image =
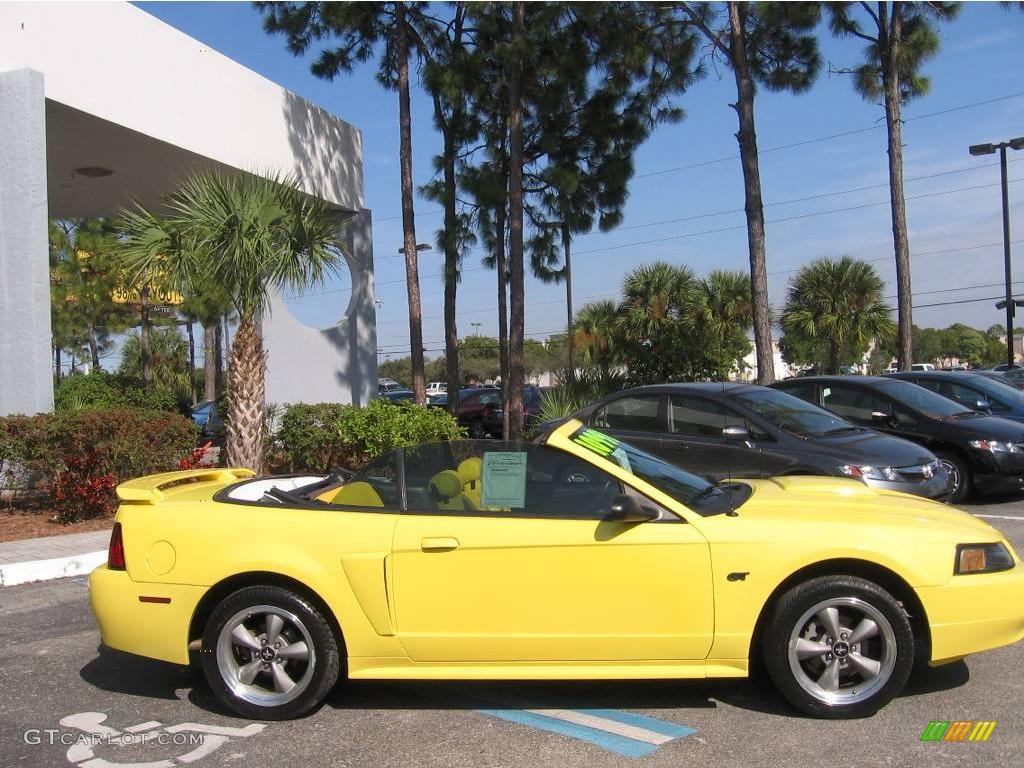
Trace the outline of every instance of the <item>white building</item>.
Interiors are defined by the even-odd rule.
[[[52,388],[47,219],[112,215],[132,200],[154,207],[177,181],[196,169],[214,167],[237,173],[295,174],[301,189],[328,202],[348,221],[341,231],[352,281],[351,301],[337,325],[322,331],[301,326],[277,298],[263,328],[268,352],[267,397],[269,401],[328,401],[366,403],[376,391],[376,342],[371,225],[363,200],[362,136],[356,128],[127,3],[1,3],[0,8],[0,242],[0,414],[52,410]],[[83,43],[84,30],[101,31],[94,43]]]

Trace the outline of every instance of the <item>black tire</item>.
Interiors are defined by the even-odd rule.
[[[219,602],[207,621],[203,636],[202,665],[207,681],[216,697],[228,708],[244,717],[263,720],[284,720],[303,716],[319,706],[336,683],[341,669],[339,644],[330,624],[317,607],[304,597],[282,588],[270,586],[253,586],[238,590]]]
[[[873,582],[850,576],[825,576],[798,585],[781,596],[770,611],[764,635],[763,658],[770,678],[783,697],[797,709],[812,716],[829,719],[843,719],[870,716],[896,696],[904,687],[914,665],[914,636],[909,620],[895,598]],[[865,619],[877,628],[872,635],[869,624],[860,625]],[[833,638],[830,633],[839,629],[839,637]]]
[[[482,439],[486,437],[486,431],[482,419],[474,419],[469,423],[468,428],[469,437],[472,439]]]
[[[954,484],[948,498],[950,503],[955,504],[963,502],[971,493],[973,485],[970,469],[962,457],[951,451],[936,452],[937,459],[947,468],[954,480]]]

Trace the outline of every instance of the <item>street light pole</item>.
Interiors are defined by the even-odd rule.
[[[1010,240],[1007,165],[1006,153],[1007,147],[1016,150],[1024,148],[1024,137],[1020,137],[1004,142],[973,145],[968,148],[971,156],[993,155],[998,148],[1000,159],[1002,218],[1004,260],[1005,299],[995,306],[1000,307],[1005,302],[1007,341],[1007,365],[1014,366],[1014,327],[1015,304],[1012,294],[1011,257]]]

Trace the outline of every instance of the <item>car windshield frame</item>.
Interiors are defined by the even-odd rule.
[[[912,382],[898,379],[875,382],[872,388],[876,391],[892,399],[905,408],[930,418],[939,419],[954,418],[968,414],[978,413],[978,411],[969,408],[945,396]],[[903,393],[909,396],[904,398]]]
[[[815,438],[847,431],[860,431],[861,428],[833,413],[782,390],[765,388],[729,394],[727,399],[736,402],[776,428],[800,438]],[[789,421],[782,419],[777,410],[765,407],[767,399],[782,400],[783,404],[791,406],[787,413],[790,417]],[[803,414],[812,416],[820,425],[821,429],[812,429],[809,424],[801,424],[793,419]]]
[[[705,516],[733,511],[739,504],[723,504],[721,486],[681,469],[666,461],[596,429],[583,425],[567,437],[575,445],[602,459],[608,461],[634,477],[646,483],[700,515]],[[741,494],[743,502],[750,494]]]

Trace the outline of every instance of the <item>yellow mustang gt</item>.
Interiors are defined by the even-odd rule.
[[[789,477],[714,485],[571,420],[538,443],[463,441],[419,445],[380,456],[355,476],[252,478],[247,470],[192,470],[124,482],[107,563],[90,576],[91,604],[107,647],[184,665],[197,656],[214,691],[227,706],[246,717],[275,720],[300,716],[319,706],[338,679],[611,679],[744,677],[759,655],[782,696],[803,712],[832,719],[870,715],[901,691],[916,660],[939,664],[1017,641],[1024,635],[1024,568],[1003,535],[969,514],[917,497],[873,489],[851,479]]]

